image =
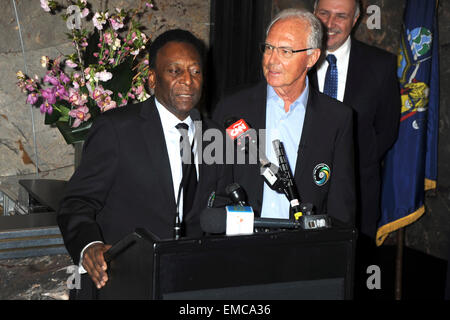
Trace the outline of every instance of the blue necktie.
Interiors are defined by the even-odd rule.
[[[329,64],[326,74],[325,80],[324,89],[323,93],[328,95],[329,96],[336,99],[337,97],[338,74],[336,63],[336,58],[334,55],[330,54],[325,57]]]

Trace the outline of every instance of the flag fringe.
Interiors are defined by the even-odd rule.
[[[424,204],[421,207],[412,213],[400,219],[391,222],[378,228],[376,238],[376,245],[381,246],[389,234],[414,222],[422,216],[425,211]]]
[[[436,189],[436,181],[434,180],[426,179],[425,177],[425,191]]]

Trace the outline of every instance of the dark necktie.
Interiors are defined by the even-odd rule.
[[[335,99],[337,98],[338,74],[336,63],[336,58],[334,55],[331,54],[327,55],[326,60],[328,61],[329,65],[327,69],[325,80],[324,89],[323,93]]]
[[[192,148],[189,142],[188,132],[189,126],[184,123],[179,123],[176,127],[181,134],[180,141],[180,153],[182,161],[182,170],[183,174],[181,186],[183,190],[183,216],[185,216],[191,209],[194,201],[197,184],[197,177],[196,168],[193,155]]]

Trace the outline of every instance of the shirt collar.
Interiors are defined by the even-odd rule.
[[[350,52],[351,42],[351,38],[352,37],[348,36],[347,40],[336,50],[333,52],[326,51],[326,55],[325,56],[329,54],[333,54],[336,57],[337,61],[338,62],[347,57],[349,57],[348,56]]]
[[[185,119],[182,121],[179,119],[160,103],[155,96],[155,103],[159,113],[164,131],[166,132],[166,130],[172,131],[176,130],[177,133],[179,131],[174,127],[178,124],[182,122],[188,125],[189,127],[189,132],[193,132],[194,130],[193,122],[190,116],[189,116]]]
[[[289,112],[294,109],[297,105],[300,105],[306,108],[307,100],[308,102],[309,90],[309,81],[308,76],[306,76],[305,81],[305,87],[303,91],[299,97],[292,103],[290,107]],[[267,102],[273,102],[280,106],[284,109],[284,103],[280,97],[278,96],[273,87],[268,84],[267,87]]]

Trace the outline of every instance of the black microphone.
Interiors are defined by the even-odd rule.
[[[254,228],[265,229],[295,229],[312,230],[329,228],[332,226],[330,217],[325,214],[323,215],[303,215],[298,220],[269,218],[262,218],[254,217]],[[203,232],[211,234],[222,234],[226,232],[227,222],[227,214],[225,208],[205,208],[200,215],[200,224]]]
[[[200,222],[201,228],[204,232],[212,234],[220,234],[226,232],[226,218],[227,214],[225,208],[207,208],[202,211],[200,218]],[[254,228],[275,229],[296,229],[301,227],[301,223],[293,220],[284,219],[266,218],[262,218],[254,217]]]
[[[207,207],[212,208],[222,208],[228,205],[232,205],[233,203],[229,197],[230,196],[226,196],[222,195],[216,193],[216,191],[212,191],[208,199],[207,206]]]
[[[294,180],[290,166],[288,162],[284,146],[280,140],[277,139],[272,142],[275,153],[278,158],[279,168],[283,175],[285,180],[285,185],[283,189],[286,196],[290,203],[291,210],[294,217],[297,219],[302,215],[302,210],[300,206],[300,199],[297,187]]]
[[[247,201],[247,196],[245,190],[237,183],[232,183],[226,187],[226,193],[233,203],[235,203],[241,206],[248,206]]]

